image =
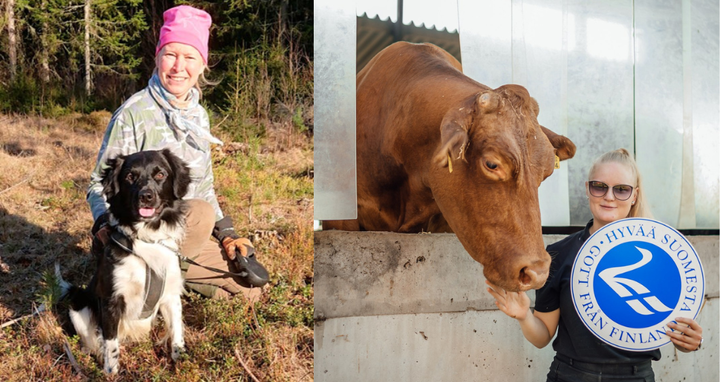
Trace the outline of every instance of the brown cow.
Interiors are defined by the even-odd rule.
[[[472,257],[483,265],[485,278],[512,292],[542,287],[547,278],[550,259],[542,241],[538,191],[539,183],[552,174],[556,154],[560,160],[572,158],[576,148],[570,140],[538,125],[538,104],[521,85],[505,85],[493,90],[464,75],[460,63],[445,51],[433,45],[399,42],[388,47],[375,56],[357,76],[357,147],[358,219],[349,221],[325,221],[324,229],[412,232],[439,232],[452,230]]]

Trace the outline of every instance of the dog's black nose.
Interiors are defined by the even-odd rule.
[[[155,197],[154,193],[152,191],[148,190],[141,190],[139,194],[139,198],[141,202],[146,203],[151,203],[154,201]]]

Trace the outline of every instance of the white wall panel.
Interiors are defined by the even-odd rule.
[[[355,85],[356,13],[354,0],[314,0],[314,84],[315,88],[314,161],[315,172],[314,183],[314,218],[318,220],[345,219],[354,219],[357,215],[355,124]]]
[[[632,49],[632,4],[628,1],[594,1],[576,1],[568,4],[568,13],[573,15],[575,29],[569,31],[575,47],[567,52],[567,113],[568,137],[574,141],[578,148],[576,156],[569,162],[570,225],[584,225],[592,216],[589,210],[585,189],[589,169],[594,159],[607,151],[624,148],[633,153],[633,72]]]
[[[718,42],[720,34],[719,19],[719,8],[717,0],[693,0],[691,8],[690,26],[692,90],[693,164],[696,228],[720,228],[719,190],[720,174],[720,151],[718,147],[720,136],[718,127],[720,123],[720,96],[719,92],[720,74],[720,67],[719,63],[720,51]]]
[[[679,220],[683,162],[682,150],[684,128],[683,123],[683,73],[682,2],[674,0],[635,0],[636,63],[635,67],[636,149],[636,158],[646,186],[646,195],[655,218],[676,227]]]
[[[463,73],[479,82],[493,88],[512,82],[511,6],[509,2],[486,0],[458,0],[458,19]]]

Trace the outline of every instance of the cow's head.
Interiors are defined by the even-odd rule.
[[[550,260],[542,239],[538,189],[541,182],[553,173],[556,154],[562,160],[570,158],[575,154],[575,146],[571,141],[540,126],[537,120],[539,106],[523,86],[506,85],[497,89],[484,91],[467,98],[446,113],[441,125],[441,142],[434,154],[434,161],[429,177],[433,195],[448,223],[471,256],[484,266],[484,275],[489,281],[510,291],[534,289],[543,286],[548,276]]]

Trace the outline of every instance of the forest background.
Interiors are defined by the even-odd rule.
[[[16,113],[36,113],[50,117],[73,111],[115,110],[129,95],[145,87],[154,67],[154,56],[158,34],[163,22],[162,12],[175,5],[188,4],[207,10],[214,19],[210,41],[210,79],[220,80],[217,86],[211,87],[205,92],[205,103],[215,111],[238,113],[242,108],[259,120],[270,117],[272,107],[278,102],[288,108],[312,96],[312,82],[300,74],[311,65],[313,36],[312,0],[266,0],[197,1],[87,0],[5,0],[0,39],[0,111]],[[297,108],[291,112],[301,116]]]
[[[313,91],[313,1],[307,0],[154,1],[130,0],[3,0],[0,9],[5,14],[0,21],[0,327],[0,380],[102,380],[101,361],[85,353],[67,328],[67,308],[57,300],[58,292],[51,268],[58,261],[66,279],[81,286],[89,281],[95,266],[89,251],[92,219],[84,196],[110,114],[135,92],[145,87],[154,67],[155,46],[166,8],[185,3],[208,11],[213,19],[209,45],[209,80],[215,84],[204,89],[202,103],[210,113],[212,133],[226,143],[213,149],[215,186],[223,212],[232,217],[239,232],[252,239],[272,277],[259,302],[249,305],[242,297],[226,301],[208,300],[192,294],[183,299],[187,354],[177,363],[170,362],[168,350],[149,341],[122,348],[120,380],[304,381],[313,379],[313,278],[312,263],[313,165],[312,161]],[[156,341],[165,331],[159,324],[151,338]]]

